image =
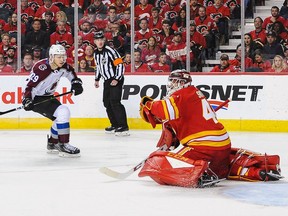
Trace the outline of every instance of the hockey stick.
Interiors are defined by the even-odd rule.
[[[136,171],[142,167],[143,167],[146,162],[149,158],[150,157],[147,157],[135,166],[129,170],[125,172],[121,173],[110,169],[106,167],[103,167],[99,168],[99,171],[104,174],[113,178],[120,180],[126,179],[128,177]],[[215,107],[215,112],[225,105],[230,102],[230,99],[228,99],[225,101],[216,108]],[[165,145],[164,147],[162,146],[161,148],[156,151],[166,150],[165,149]]]
[[[215,111],[216,112],[220,109],[231,101],[231,99],[228,99],[226,100],[213,110]]]
[[[55,96],[54,95],[49,98],[48,99],[34,104],[34,106],[36,106],[43,103],[47,102],[55,98],[56,98],[69,94],[73,94],[73,91],[68,91],[70,92],[66,92]],[[2,112],[0,112],[0,115],[2,115],[12,112],[19,110],[24,108],[23,104],[22,106],[15,108]]]

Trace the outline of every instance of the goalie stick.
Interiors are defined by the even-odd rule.
[[[34,104],[34,106],[36,106],[40,104],[44,103],[53,99],[56,98],[69,94],[73,94],[75,92],[71,91],[68,91],[70,92],[66,92],[55,96],[54,95],[49,98],[48,99]],[[23,104],[22,106],[5,111],[1,112],[0,111],[0,115],[2,115],[12,112],[23,109],[24,108]]]
[[[129,170],[123,173],[112,170],[111,169],[107,167],[103,167],[99,168],[99,171],[104,174],[113,178],[120,180],[126,179],[128,177],[136,171],[144,166],[145,162],[150,158],[148,157],[147,157],[135,166]],[[217,107],[215,108],[215,112],[224,106],[231,101],[228,99],[225,101]],[[158,151],[164,151],[165,149],[165,147],[161,147],[163,148],[158,149]],[[206,184],[205,186],[207,186]]]

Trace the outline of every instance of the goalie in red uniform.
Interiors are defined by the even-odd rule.
[[[231,153],[231,144],[229,136],[223,125],[219,122],[213,109],[210,105],[201,91],[191,84],[192,80],[190,73],[182,70],[175,70],[169,75],[167,87],[167,96],[162,100],[154,100],[146,96],[142,98],[140,105],[140,116],[147,122],[151,123],[154,128],[158,124],[162,124],[163,128],[162,135],[157,145],[160,149],[166,151],[155,151],[150,155],[139,174],[140,177],[149,176],[154,180],[160,184],[188,187],[205,187],[214,185],[224,178],[228,178],[242,180],[277,180],[280,178],[279,157],[258,154],[257,157],[250,156],[246,157],[235,148]],[[180,143],[184,146],[176,153],[169,151],[177,147]],[[250,152],[246,150],[243,152]]]

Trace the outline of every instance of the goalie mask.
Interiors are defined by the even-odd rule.
[[[49,62],[52,68],[53,67],[61,67],[66,63],[67,57],[66,49],[61,45],[59,44],[55,44],[51,46],[49,50]]]
[[[168,78],[167,89],[167,96],[169,96],[175,92],[183,88],[185,88],[191,85],[192,79],[189,72],[188,72],[184,70],[175,70],[171,72]]]

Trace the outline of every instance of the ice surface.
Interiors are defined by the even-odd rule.
[[[81,158],[61,158],[56,155],[46,154],[46,130],[8,131],[1,130],[0,135],[0,216],[115,216],[159,216],[202,215],[221,216],[226,215],[241,216],[245,215],[254,216],[288,215],[288,183],[286,179],[276,182],[266,182],[255,183],[228,181],[223,181],[213,188],[195,189],[166,186],[160,186],[149,178],[139,178],[136,172],[125,180],[115,180],[99,172],[98,168],[105,166],[117,171],[125,172],[141,161],[157,148],[155,146],[160,135],[160,131],[156,130],[150,131],[132,130],[130,137],[116,137],[98,130],[76,130],[71,132],[71,144],[81,148]],[[262,153],[279,154],[281,158],[282,175],[287,177],[288,165],[288,133],[238,133],[234,132],[230,134],[233,146],[245,148]]]

